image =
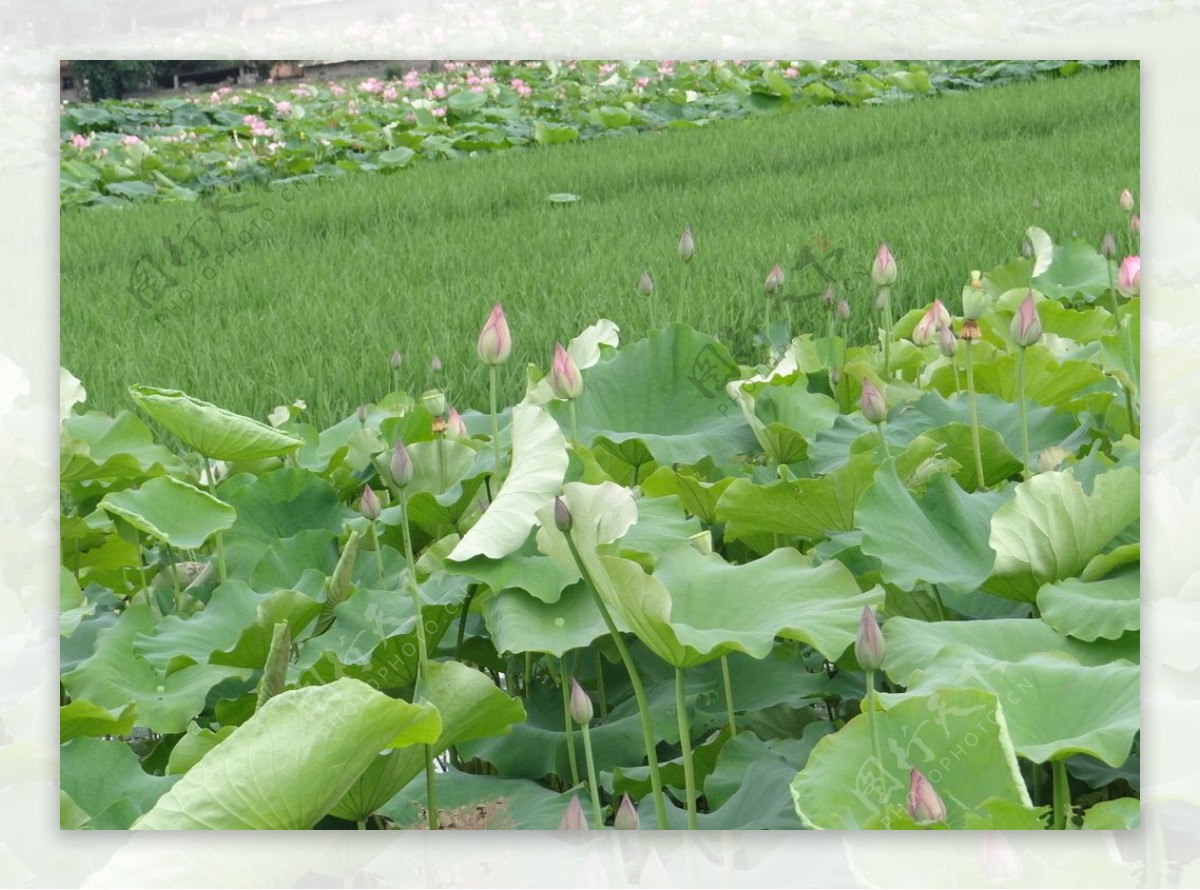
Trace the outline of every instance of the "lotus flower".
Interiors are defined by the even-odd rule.
[[[1129,224],[1129,228],[1132,234],[1136,235],[1140,235],[1140,217],[1137,213],[1130,216]]]
[[[569,708],[572,719],[577,723],[581,725],[589,724],[593,716],[593,706],[590,698],[580,685],[576,679],[572,677],[571,684],[570,704]]]
[[[563,399],[573,399],[578,397],[582,391],[583,386],[581,373],[576,363],[560,343],[556,343],[550,378],[551,387],[556,397]]]
[[[836,308],[836,315],[839,320],[844,321],[850,317],[851,311],[849,303],[845,298],[841,298],[838,302]]]
[[[1106,232],[1101,242],[1100,249],[1101,255],[1107,258],[1112,258],[1116,252],[1116,244],[1112,232]]]
[[[628,794],[624,793],[614,819],[613,828],[620,830],[638,830],[640,822],[639,816]]]
[[[908,813],[917,823],[927,823],[944,821],[946,817],[946,809],[943,801],[924,774],[916,768],[911,768],[910,773],[910,783],[907,798]]]
[[[366,405],[360,404],[355,412],[360,424],[365,424],[368,414]]]
[[[1118,291],[1128,297],[1136,296],[1140,291],[1140,256],[1127,256],[1122,261],[1118,272],[1117,287]]]
[[[867,671],[875,671],[881,667],[886,651],[886,645],[874,613],[870,606],[864,606],[855,642],[855,657],[861,667]]]
[[[1133,210],[1134,204],[1134,200],[1130,190],[1127,188],[1121,191],[1118,201],[1120,207],[1124,212],[1129,213]]]
[[[374,521],[379,517],[381,510],[381,504],[378,497],[370,486],[365,486],[360,503],[360,511],[363,516],[369,520]]]
[[[779,264],[775,264],[770,271],[765,281],[764,287],[766,294],[773,294],[782,288],[785,278],[783,269]]]
[[[1040,339],[1043,329],[1034,299],[1032,290],[1030,290],[1020,305],[1018,311],[1014,314],[1010,327],[1010,334],[1014,342],[1021,348],[1025,348],[1034,344]]]
[[[390,365],[393,370],[398,370],[402,361],[402,357],[399,350],[394,350],[390,357]]]
[[[823,304],[826,309],[834,309],[836,302],[836,294],[832,283],[828,284],[823,292],[822,297]]]
[[[397,438],[390,464],[390,470],[393,483],[399,488],[404,488],[411,482],[413,475],[412,462],[402,438]]]
[[[648,296],[654,292],[654,282],[649,272],[644,270],[641,274],[639,281],[639,290],[643,295]]]
[[[447,422],[447,428],[453,437],[463,439],[468,438],[468,432],[462,419],[456,409],[451,407]]]
[[[556,528],[561,532],[565,534],[571,530],[573,522],[571,512],[561,497],[556,497],[554,503],[554,519]]]
[[[939,330],[938,341],[939,350],[943,356],[948,358],[954,356],[957,351],[957,340],[949,324],[942,324]]]
[[[897,268],[895,260],[886,242],[881,242],[871,268],[871,278],[876,287],[887,287],[895,282],[897,275]]]
[[[868,377],[863,379],[860,405],[864,418],[875,424],[880,424],[886,419],[887,407],[883,396]]]
[[[914,328],[911,339],[913,343],[919,347],[926,347],[932,342],[940,327],[944,324],[949,324],[949,314],[939,299],[935,299],[933,303],[922,317]]]
[[[512,339],[502,305],[498,303],[493,306],[488,319],[480,333],[477,343],[477,352],[481,361],[489,365],[500,365],[507,361],[512,349]]]
[[[690,227],[685,227],[679,241],[678,248],[678,252],[681,260],[686,263],[690,262],[695,253],[695,248],[693,236]]]
[[[562,817],[559,826],[559,830],[588,830],[589,828],[585,814],[577,796],[573,795],[571,800]]]

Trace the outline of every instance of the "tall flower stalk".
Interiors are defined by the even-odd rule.
[[[854,648],[856,658],[865,675],[865,695],[862,708],[866,715],[871,738],[872,752],[879,770],[882,783],[886,786],[886,777],[878,731],[876,711],[876,695],[874,685],[874,672],[881,668],[886,652],[886,645],[873,611],[870,606],[864,606]]]
[[[570,713],[573,720],[579,724],[583,736],[589,787],[594,819],[598,827],[602,827],[604,823],[599,797],[599,791],[590,736],[590,722],[593,716],[593,710],[591,700],[576,680],[572,676],[570,695]]]
[[[569,509],[561,498],[556,498],[554,506],[555,525],[564,536],[573,559],[613,640],[614,644],[630,678],[639,711],[658,825],[660,829],[667,830],[666,806],[656,748],[657,743],[650,717],[649,703],[638,671],[631,654],[599,592],[597,579],[593,578],[574,541],[571,531],[573,523]]]
[[[885,379],[890,378],[890,345],[892,325],[890,287],[895,283],[897,276],[897,265],[887,243],[882,241],[878,248],[870,270],[873,284],[878,288],[877,307],[880,312],[884,334],[884,368],[883,375]]]
[[[697,830],[697,800],[693,754],[691,745],[690,728],[686,707],[685,692],[685,674],[682,668],[676,667],[676,701],[677,719],[681,744],[681,751],[684,769],[687,816],[687,825],[689,830]]]
[[[497,375],[498,367],[508,361],[512,348],[512,337],[501,304],[496,302],[479,336],[477,343],[477,353],[480,359],[489,369],[489,387],[493,450],[497,480],[502,482],[503,474],[499,437],[498,404],[497,395],[498,384]]]
[[[1042,333],[1042,326],[1031,289],[1022,302],[1010,325],[1010,334],[1019,351],[1017,372],[1019,409],[1023,457],[1023,477],[1028,479],[1031,473],[1030,456],[1025,389],[1025,378],[1024,374],[1027,348],[1039,340]]]
[[[977,489],[982,490],[986,487],[983,467],[972,359],[974,343],[981,339],[982,334],[977,321],[990,306],[990,299],[984,290],[980,271],[971,271],[971,279],[963,289],[962,296],[964,320],[960,338],[965,344],[965,367],[966,371],[968,399],[977,482]]]

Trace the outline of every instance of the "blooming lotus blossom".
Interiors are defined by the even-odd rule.
[[[293,109],[291,101],[281,100],[275,102],[275,109],[277,114],[284,115],[290,114]]]
[[[1122,261],[1118,272],[1117,285],[1118,291],[1128,297],[1136,296],[1140,291],[1140,256],[1127,256]]]
[[[74,147],[78,149],[82,149],[90,147],[91,143],[90,139],[80,134],[74,134],[71,141]]]
[[[491,365],[499,365],[507,361],[512,349],[512,337],[501,304],[496,302],[479,336],[477,343],[477,352],[482,362]]]
[[[123,137],[121,141],[123,145],[133,145],[142,143],[142,140],[138,136],[130,134]]]

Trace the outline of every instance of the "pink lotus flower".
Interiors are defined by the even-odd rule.
[[[917,823],[943,822],[947,815],[944,803],[930,782],[920,770],[914,768],[910,769],[910,783],[907,798],[908,813]]]
[[[461,417],[455,408],[451,408],[447,421],[447,427],[452,436],[456,438],[463,439],[468,438],[469,434]]]
[[[413,477],[413,468],[410,456],[402,439],[397,437],[389,467],[393,484],[399,488],[405,488],[411,481]]]
[[[872,280],[876,287],[884,287],[889,286],[895,282],[897,275],[897,268],[895,260],[886,242],[881,242],[871,268],[871,274]]]
[[[865,419],[874,424],[880,424],[886,419],[887,407],[884,397],[869,378],[864,378],[862,385],[862,391],[860,399],[860,408]]]
[[[293,107],[291,101],[282,100],[275,103],[275,109],[277,114],[284,115],[291,114]]]
[[[438,106],[440,107],[434,107],[431,111],[432,115],[436,118],[441,118],[445,117],[447,113],[447,109],[444,107]]]
[[[583,386],[581,373],[576,363],[560,343],[556,343],[550,377],[551,387],[556,397],[563,399],[573,399],[578,397],[582,391]]]
[[[381,505],[377,495],[369,486],[365,486],[360,503],[360,511],[365,518],[373,521],[379,517],[381,510]]]
[[[1122,261],[1118,272],[1117,285],[1118,291],[1128,297],[1136,296],[1140,291],[1140,256],[1127,256]]]
[[[78,149],[82,149],[90,147],[91,143],[90,139],[80,134],[74,134],[71,141],[74,147]]]
[[[766,294],[773,294],[782,288],[785,278],[784,272],[781,266],[777,263],[772,268],[765,281],[764,287]]]
[[[143,142],[138,136],[130,134],[123,137],[121,141],[123,145],[133,145],[141,143]]]
[[[942,324],[939,330],[938,339],[939,350],[943,356],[948,358],[954,356],[957,351],[957,340],[949,324]]]
[[[479,336],[477,343],[477,352],[482,362],[491,365],[500,365],[507,361],[512,349],[512,337],[501,304],[497,303],[493,308]]]
[[[1034,344],[1040,339],[1043,329],[1031,289],[1022,302],[1010,325],[1010,334],[1014,342],[1021,348],[1025,348]]]
[[[585,814],[577,796],[573,796],[561,819],[559,826],[559,830],[588,830],[589,828]]]
[[[382,97],[387,101],[394,101],[397,97],[397,90],[393,87],[389,86],[383,90]]]
[[[924,347],[930,344],[941,326],[949,323],[949,313],[939,299],[935,299],[933,303],[914,328],[911,339],[913,343],[919,347]]]

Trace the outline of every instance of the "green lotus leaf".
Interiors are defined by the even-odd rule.
[[[517,589],[545,603],[553,603],[557,601],[566,587],[578,579],[578,572],[568,565],[538,552],[536,538],[531,534],[523,546],[518,550],[498,560],[480,556],[458,563],[446,563],[445,570],[453,574],[463,575],[485,584],[494,591]]]
[[[211,535],[232,527],[236,518],[235,508],[213,496],[171,476],[160,476],[145,482],[139,489],[110,492],[99,503],[100,508],[127,521],[136,528],[178,549],[200,549]]]
[[[1013,661],[989,657],[968,646],[953,646],[941,649],[928,661],[929,666],[910,675],[907,693],[884,697],[896,701],[950,687],[981,689],[994,693],[1002,704],[1013,748],[1021,756],[1038,763],[1064,759],[1074,754],[1088,754],[1114,767],[1126,762],[1139,727],[1139,666],[1122,661],[1095,665],[1083,665],[1065,653],[1038,653]]]
[[[620,540],[619,548],[622,554],[639,560],[648,567],[666,551],[688,541],[692,536],[702,532],[701,524],[696,519],[685,516],[679,498],[670,496],[658,498],[642,498],[637,501],[637,521]]]
[[[1135,798],[1116,798],[1118,799],[1100,801],[1090,807],[1084,816],[1082,828],[1086,830],[1135,830],[1140,828],[1140,801]]]
[[[144,830],[217,829],[309,829],[330,810],[383,748],[430,743],[440,734],[441,724],[436,708],[389,698],[357,680],[343,679],[329,684],[288,691],[272,698],[228,738],[202,758],[132,828]]]
[[[834,560],[813,568],[799,552],[784,548],[745,565],[729,564],[717,554],[702,555],[688,544],[665,553],[650,576],[634,561],[604,556],[589,567],[608,608],[622,619],[647,646],[668,663],[685,668],[736,650],[760,659],[770,652],[778,635],[808,643],[830,660],[836,660],[854,640],[863,605],[882,603],[883,589],[861,593],[851,572]]]
[[[249,677],[249,671],[231,667],[203,664],[193,664],[169,673],[157,669],[146,659],[133,650],[133,641],[140,634],[151,634],[157,622],[147,605],[133,605],[124,610],[116,624],[98,633],[95,654],[61,678],[64,687],[73,699],[84,699],[106,709],[121,709],[131,703],[135,705],[139,724],[153,731],[166,734],[184,731],[190,720],[203,710],[210,689],[225,679]]]
[[[466,741],[509,733],[511,725],[525,720],[525,711],[520,701],[501,690],[485,675],[459,662],[429,662],[420,682],[419,699],[436,709],[441,719],[441,733],[430,745],[434,755]],[[334,815],[355,821],[367,818],[403,789],[425,766],[424,752],[414,748],[391,751],[377,757],[330,812]]]
[[[677,472],[669,467],[659,467],[641,483],[642,492],[649,497],[655,498],[676,495],[686,511],[706,524],[711,525],[717,523],[716,512],[717,504],[726,490],[734,481],[734,477],[725,477],[712,482],[685,473]]]
[[[814,829],[846,829],[906,827],[911,824],[906,805],[910,768],[920,769],[944,802],[947,811],[946,824],[953,829],[966,828],[969,815],[987,814],[986,802],[993,799],[1032,810],[1006,730],[1006,715],[995,695],[976,689],[943,689],[929,694],[909,697],[875,714],[882,761],[874,755],[871,734],[865,714],[860,714],[834,734],[821,738],[791,785],[796,811],[806,827]]]
[[[151,809],[156,803],[176,783],[176,777],[150,775],[144,771],[135,753],[125,743],[89,738],[75,738],[62,746],[60,757],[60,788],[70,799],[76,814],[74,824],[61,826],[103,830],[128,829],[137,818]],[[86,815],[86,821],[79,822],[79,811]]]
[[[1083,665],[1100,665],[1121,659],[1136,664],[1140,656],[1138,634],[1129,634],[1116,641],[1084,642],[1060,635],[1043,622],[1026,619],[995,619],[983,621],[951,621],[933,622],[898,617],[888,619],[882,627],[887,649],[883,667],[892,682],[907,687],[916,671],[926,668],[934,654],[949,646],[971,647],[982,656],[1008,662],[1014,662],[1038,653],[1064,653]]]
[[[736,404],[725,394],[725,383],[742,375],[725,346],[683,324],[672,324],[651,333],[647,339],[625,346],[618,355],[583,372],[584,390],[575,403],[578,438],[590,448],[603,447],[632,465],[652,459],[662,465],[699,463],[709,457],[718,464],[729,464],[735,455],[756,450],[755,441]],[[558,401],[548,408],[564,429],[571,429],[568,405]]]
[[[1054,248],[1052,263],[1046,271],[1033,279],[1033,286],[1048,297],[1073,299],[1080,294],[1090,304],[1109,289],[1109,281],[1117,279],[1114,273],[1110,279],[1109,261],[1100,255],[1094,247],[1080,239],[1072,239]]]
[[[66,742],[78,736],[126,735],[134,728],[136,712],[135,706],[131,704],[119,709],[103,708],[89,701],[78,699],[60,707],[60,742]]]
[[[452,561],[464,561],[480,555],[499,559],[520,548],[537,521],[536,511],[548,503],[560,490],[568,465],[565,439],[555,422],[542,408],[520,404],[513,408],[513,464],[494,500],[480,519],[465,535],[449,556]]]
[[[557,793],[529,779],[470,774],[451,769],[437,774],[435,780],[441,829],[509,830],[514,829],[556,830],[573,796],[584,799],[580,792]],[[427,826],[425,782],[422,777],[393,798],[379,810],[401,828],[419,829]]]
[[[630,489],[609,481],[593,485],[575,482],[563,486],[562,498],[572,517],[572,538],[577,548],[583,553],[592,552],[625,536],[638,519],[637,503]],[[538,549],[560,564],[573,580],[579,577],[578,569],[564,537],[555,527],[553,505],[549,502],[538,513],[541,525],[537,533]]]
[[[148,427],[133,414],[123,411],[113,417],[95,411],[67,417],[62,424],[63,440],[60,480],[65,483],[93,480],[113,479],[135,481],[167,473],[182,475],[185,469],[182,461],[168,449],[155,443]]]
[[[952,423],[935,429],[928,430],[921,435],[943,445],[938,454],[960,465],[952,474],[958,485],[971,492],[979,488],[974,460],[974,447],[970,424]],[[985,487],[992,487],[1020,472],[1022,468],[1021,460],[1009,449],[1000,433],[981,425],[978,430]]]
[[[288,454],[303,445],[303,440],[255,420],[226,410],[178,391],[135,384],[129,391],[135,402],[164,427],[185,443],[209,459],[232,461],[246,461]]]
[[[1007,500],[1006,494],[989,492],[965,493],[949,475],[940,474],[932,478],[924,494],[917,495],[905,488],[896,474],[894,464],[889,461],[876,474],[874,483],[863,496],[856,511],[856,521],[864,532],[860,547],[864,553],[879,559],[883,580],[904,590],[913,590],[921,581],[942,586],[953,593],[966,594],[975,590],[991,573],[994,555],[987,542],[992,514]]]
[[[1140,509],[1139,475],[1136,469],[1130,467],[1112,470],[1096,476],[1091,494],[1087,494],[1070,470],[1039,474],[1016,486],[1013,499],[999,508],[993,518],[989,544],[997,555],[992,575],[982,587],[989,592],[1016,600],[1034,602],[1041,585],[1075,576],[1119,534],[1138,518]]]
[[[166,769],[166,775],[177,776],[187,772],[206,754],[230,736],[238,726],[231,724],[225,725],[215,732],[201,727],[193,722],[188,727],[186,732],[171,750]]]
[[[777,482],[762,486],[745,479],[735,479],[728,486],[716,505],[716,520],[726,523],[725,536],[732,541],[763,533],[796,536],[811,539],[855,528],[854,518],[856,505],[873,481],[877,464],[869,454],[852,455],[844,466],[824,476]]]
[[[1073,412],[1087,411],[1102,415],[1117,391],[1102,369],[1092,362],[1075,359],[1059,361],[1047,346],[1037,345],[1025,349],[1025,398],[1037,404]],[[989,362],[976,362],[974,369],[976,392],[980,394],[994,394],[1008,402],[1016,403],[1018,398],[1017,355],[997,353]],[[943,392],[954,392],[952,372],[948,366],[934,374],[933,385]]]
[[[548,602],[530,595],[525,590],[506,588],[487,596],[480,603],[484,619],[496,650],[502,653],[546,652],[558,657],[571,650],[587,646],[609,632],[584,582],[568,585],[556,600]]]
[[[1136,566],[1104,579],[1091,582],[1073,578],[1045,585],[1037,592],[1037,605],[1043,621],[1060,633],[1088,642],[1097,638],[1118,639],[1126,632],[1140,629],[1140,575]]]

